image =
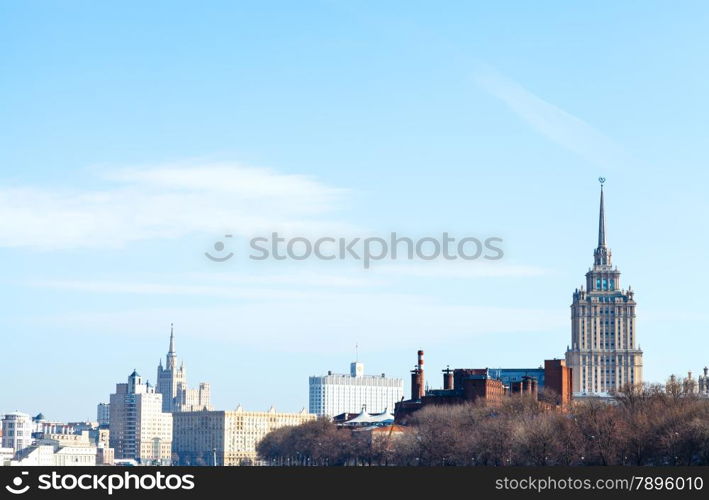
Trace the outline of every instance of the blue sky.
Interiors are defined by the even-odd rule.
[[[367,371],[407,377],[418,348],[426,350],[429,383],[437,388],[442,367],[537,366],[546,358],[562,357],[570,338],[569,306],[573,290],[582,284],[595,247],[599,176],[607,177],[607,238],[626,285],[637,291],[639,341],[645,352],[645,379],[655,381],[709,365],[705,282],[707,154],[706,138],[709,7],[703,2],[596,2],[592,3],[400,2],[31,2],[0,4],[0,235],[2,328],[0,411],[22,410],[62,420],[93,417],[96,406],[135,368],[150,380],[166,350],[171,321],[192,383],[211,381],[215,406],[298,410],[307,404],[307,375],[347,370],[356,342]],[[234,233],[234,247],[243,255],[247,237],[278,229],[296,234],[371,235],[496,235],[504,238],[505,257],[500,262],[457,266],[426,262],[381,263],[366,271],[351,263],[249,261],[238,257],[219,265],[202,256],[224,233]]]

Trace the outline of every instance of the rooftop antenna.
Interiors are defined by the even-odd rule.
[[[356,356],[356,362],[358,362],[358,344],[357,342],[355,346]]]

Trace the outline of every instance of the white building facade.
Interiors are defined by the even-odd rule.
[[[128,383],[120,383],[116,385],[116,393],[110,395],[110,430],[109,437],[110,447],[114,449],[116,459],[131,459],[141,463],[155,465],[169,465],[171,461],[172,431],[172,414],[163,412],[162,397],[150,384],[144,383],[138,372],[134,371],[128,378]]]
[[[383,374],[376,376],[364,374],[364,365],[358,361],[351,363],[350,374],[338,374],[330,372],[323,376],[311,376],[309,380],[309,412],[321,416],[333,417],[345,413],[359,413],[364,409],[370,413],[381,413],[387,410],[392,412],[395,404],[403,398],[403,379],[393,378],[388,378]]]
[[[13,412],[5,415],[2,420],[2,448],[11,448],[16,452],[32,445],[33,440],[32,435],[34,428],[34,424],[32,418],[29,414],[18,412]]]
[[[10,465],[10,463],[14,456],[15,452],[13,448],[8,448],[0,447],[0,466]]]
[[[281,427],[296,426],[316,419],[315,415],[306,413],[304,409],[297,413],[279,413],[273,407],[263,412],[244,411],[240,406],[232,411],[201,411],[173,413],[173,450],[180,465],[212,465],[223,466],[254,465],[260,463],[257,451],[257,445],[268,433]]]
[[[42,444],[36,444],[17,453],[14,459],[8,463],[12,466],[96,466],[97,447],[91,446],[61,446],[42,441]]]

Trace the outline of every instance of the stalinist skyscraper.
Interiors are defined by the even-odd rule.
[[[603,183],[606,179],[600,178],[601,186],[598,238],[598,247],[594,250],[594,265],[586,274],[586,286],[575,290],[571,307],[572,335],[571,345],[566,352],[567,366],[572,367],[573,393],[592,394],[605,393],[628,384],[642,384],[642,351],[636,346],[637,336],[635,325],[635,306],[634,293],[629,286],[627,290],[621,288],[620,271],[612,265],[612,254],[606,243]]]
[[[210,384],[202,382],[195,390],[188,387],[186,373],[183,363],[179,364],[175,348],[174,331],[171,324],[169,348],[166,358],[166,365],[164,369],[161,360],[157,370],[157,382],[156,391],[162,395],[162,411],[168,413],[186,411],[211,410],[210,395]]]

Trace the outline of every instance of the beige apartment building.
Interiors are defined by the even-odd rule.
[[[240,406],[232,411],[201,411],[173,413],[173,450],[179,465],[205,465],[232,466],[258,464],[256,448],[258,442],[271,431],[282,427],[299,425],[316,419],[316,415],[307,413],[304,409],[297,413],[277,413],[274,408],[264,412],[255,412],[245,411]]]
[[[172,431],[172,417],[170,413],[163,412],[162,397],[148,382],[144,384],[139,374],[134,370],[128,379],[128,383],[120,383],[116,385],[116,393],[110,395],[110,430],[109,437],[110,447],[114,449],[116,459],[130,459],[143,464],[160,465],[171,465]]]

